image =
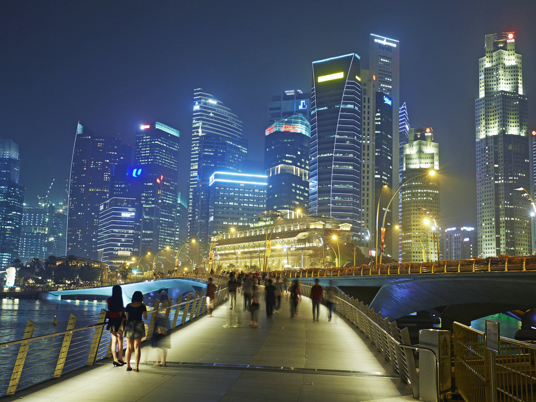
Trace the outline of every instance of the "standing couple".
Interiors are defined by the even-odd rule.
[[[113,367],[127,365],[127,371],[132,371],[131,363],[132,351],[135,350],[135,366],[134,371],[138,372],[141,352],[141,340],[146,336],[145,331],[145,326],[143,320],[147,320],[147,308],[143,301],[143,294],[139,291],[134,292],[131,302],[124,309],[122,291],[120,285],[115,285],[112,290],[112,297],[107,299],[109,319],[107,329],[111,334],[113,362]],[[126,364],[123,360],[123,337],[127,339]]]

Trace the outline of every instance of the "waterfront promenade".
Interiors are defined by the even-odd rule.
[[[372,344],[359,330],[337,317],[331,322],[327,322],[327,310],[322,307],[320,322],[312,322],[311,301],[303,297],[300,308],[300,317],[291,320],[288,303],[283,301],[281,312],[267,321],[263,302],[259,314],[260,329],[249,328],[249,314],[232,310],[225,304],[216,309],[212,318],[206,316],[170,334],[171,344],[166,367],[153,367],[158,350],[145,347],[143,356],[149,362],[140,365],[140,372],[126,372],[125,367],[112,368],[111,360],[100,361],[93,367],[85,368],[25,390],[2,400],[32,402],[65,401],[133,402],[138,401],[306,401],[413,401],[410,388],[401,382],[399,377]],[[241,327],[235,328],[237,316],[241,319]],[[238,296],[239,307],[243,299]]]

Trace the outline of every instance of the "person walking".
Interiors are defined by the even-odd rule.
[[[319,279],[315,279],[314,284],[311,289],[312,310],[313,316],[313,322],[315,322],[315,316],[316,318],[316,322],[320,321],[319,320],[319,307],[322,300],[323,294],[323,290],[322,286],[319,285]]]
[[[301,291],[299,285],[299,280],[295,279],[292,284],[292,285],[289,290],[290,290],[290,298],[291,314],[291,318],[297,318],[298,304],[301,299]]]
[[[250,310],[251,316],[251,325],[249,325],[253,328],[258,328],[258,312],[260,308],[260,301],[259,286],[256,284],[254,284],[252,289],[251,302]]]
[[[134,371],[139,372],[140,351],[141,339],[146,336],[143,319],[147,320],[147,309],[143,301],[143,294],[139,291],[137,291],[133,294],[131,303],[127,305],[125,310],[126,314],[125,338],[127,338],[127,350],[126,357],[127,371],[132,371],[131,362],[132,351],[135,350],[135,366]]]
[[[254,280],[250,274],[247,274],[244,280],[243,287],[244,309],[244,311],[248,311],[250,310],[251,302],[251,297],[254,284]]]
[[[214,308],[215,292],[216,294],[217,287],[213,282],[213,278],[209,278],[208,280],[209,282],[207,286],[206,292],[206,299],[208,315],[210,317],[212,317],[212,313]]]
[[[123,330],[124,310],[122,294],[122,289],[118,284],[112,287],[112,296],[107,299],[108,311],[109,318],[107,327],[106,329],[110,331],[111,337],[111,344],[113,360],[113,367],[123,366],[125,363],[123,360]]]
[[[288,293],[288,289],[289,289],[290,282],[289,278],[285,277],[283,280],[283,286],[285,295],[289,294]]]
[[[278,275],[275,280],[275,284],[274,285],[276,289],[276,297],[275,312],[278,313],[281,306],[281,296],[283,292],[283,283],[280,282],[280,279]]]
[[[267,279],[267,285],[265,288],[265,298],[266,308],[267,318],[270,319],[272,318],[275,304],[276,302],[276,287],[272,284],[272,280],[271,279]]]
[[[332,319],[332,314],[334,310],[335,312],[337,302],[336,296],[337,290],[334,285],[336,283],[332,280],[330,280],[328,285],[331,285],[326,288],[326,305],[328,309],[328,321],[330,322]]]
[[[230,304],[230,310],[232,310],[236,305],[236,300],[237,290],[239,285],[235,278],[235,274],[231,272],[230,276],[230,280],[228,282],[228,289]]]

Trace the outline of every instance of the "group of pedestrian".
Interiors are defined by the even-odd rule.
[[[124,308],[122,291],[120,285],[115,285],[112,289],[112,296],[107,300],[108,308],[108,322],[107,329],[111,332],[112,346],[113,366],[116,367],[127,365],[126,371],[139,371],[139,364],[141,353],[141,340],[146,336],[145,327],[143,320],[147,318],[147,308],[143,301],[143,294],[139,291],[134,292],[130,303]],[[127,339],[126,363],[123,359],[123,337]],[[134,350],[135,356],[135,365],[133,370],[131,364],[131,357]]]

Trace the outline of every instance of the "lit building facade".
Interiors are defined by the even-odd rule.
[[[361,231],[361,168],[361,150],[362,140],[361,121],[362,113],[361,104],[360,57],[354,53],[312,62],[313,88],[311,96],[311,129],[309,214],[320,217],[332,217],[352,225],[352,230],[357,236]]]
[[[48,257],[48,221],[49,217],[48,210],[44,204],[36,207],[30,206],[24,206],[21,224],[21,235],[19,245],[19,258],[24,263],[33,258],[37,258],[43,260]]]
[[[477,218],[478,250],[482,257],[497,256],[503,254],[514,256],[527,255],[531,253],[532,243],[530,215],[530,202],[519,188],[530,189],[529,167],[527,99],[523,91],[522,66],[522,56],[515,52],[515,33],[505,33],[485,35],[485,56],[479,59],[479,98],[475,101],[477,197]]]
[[[220,233],[224,233],[232,227],[239,228],[247,226],[257,221],[258,215],[266,209],[266,198],[267,176],[259,174],[246,174],[231,172],[216,172],[210,177],[209,184],[209,202],[208,231],[211,236]]]
[[[400,87],[400,70],[399,66],[400,52],[400,41],[375,34],[370,34],[369,39],[369,69],[377,74],[378,82],[378,91],[389,97],[392,102],[391,130],[392,142],[388,147],[391,150],[392,156],[390,163],[395,171],[391,173],[390,178],[391,182],[387,183],[390,188],[396,190],[400,184],[396,172],[400,149],[399,146],[399,136],[395,135],[399,129]],[[398,242],[395,236],[386,243],[387,251],[395,250],[398,246]],[[390,212],[388,217],[389,223],[394,225],[399,223],[397,214]],[[389,208],[396,211],[396,202]],[[388,228],[386,233],[390,236]]]
[[[409,133],[408,144],[404,145],[404,165],[401,179],[406,183],[401,189],[402,197],[402,223],[401,228],[402,262],[422,262],[431,258],[433,262],[439,258],[437,254],[439,236],[440,202],[439,181],[437,175],[432,176],[428,173],[432,170],[439,170],[439,145],[433,141],[433,131],[431,127],[410,129]],[[426,218],[428,218],[428,225],[424,224]]]
[[[310,93],[305,93],[299,89],[297,90],[286,90],[280,95],[273,95],[269,107],[269,125],[273,124],[278,120],[290,117],[294,115],[300,114],[304,116],[306,120],[309,120]]]
[[[49,203],[48,208],[48,234],[47,253],[47,257],[52,255],[58,257],[66,255],[67,241],[67,207],[62,203],[55,205]]]
[[[140,255],[149,252],[156,253],[160,250],[169,247],[173,250],[178,250],[177,216],[178,212],[178,168],[180,135],[179,131],[160,122],[153,124],[144,124],[140,126],[136,136],[135,167],[127,169],[128,180],[139,183],[135,187],[141,186],[140,198],[142,209],[142,221]]]
[[[399,169],[398,167],[399,186],[402,185],[402,175],[404,164],[404,153],[403,151],[404,145],[408,143],[409,139],[409,132],[410,128],[409,117],[405,101],[399,109],[399,127],[398,131],[399,139]],[[402,250],[399,236],[394,236],[393,249],[394,254],[396,249],[398,252],[398,261],[402,263]],[[398,202],[398,221],[401,225],[402,217],[402,198],[401,193],[399,193]]]
[[[462,228],[453,227],[445,229],[441,237],[441,258],[444,260],[448,260],[452,261],[464,259],[469,259],[477,256],[476,232],[474,227],[460,227]]]
[[[331,233],[337,233],[340,242],[352,242],[351,225],[332,218],[323,218],[311,216],[292,217],[287,219],[273,215],[267,216],[260,216],[258,221],[246,227],[233,232],[225,232],[222,236],[212,237],[216,243],[214,249],[214,268],[220,267],[223,271],[233,266],[240,271],[252,266],[256,270],[262,270],[266,260],[266,270],[271,271],[292,268],[326,267],[335,265],[335,254],[332,249],[337,246],[329,239]],[[267,233],[272,233],[270,241],[270,251],[266,251],[266,243]],[[342,261],[341,265],[346,261]]]
[[[265,130],[265,167],[268,178],[266,208],[270,210],[282,210],[293,211],[300,207],[305,212],[308,206],[309,196],[309,172],[310,138],[311,132],[309,122],[303,114],[297,114],[277,121]]]
[[[72,158],[70,177],[67,241],[67,254],[97,260],[98,217],[100,205],[107,199],[110,188],[110,179],[112,174],[113,166],[123,161],[125,157],[120,137],[110,137],[93,133],[78,122]]]
[[[530,150],[529,148],[530,156],[530,189],[526,189],[530,192],[533,200],[536,200],[536,130],[532,130],[530,138]],[[532,238],[532,254],[536,248],[536,205],[533,205],[532,208],[531,218]]]
[[[141,206],[139,200],[135,198],[129,198],[113,197],[101,204],[99,212],[98,249],[99,260],[109,263],[111,258],[115,256],[138,256],[140,247],[141,217]]]
[[[242,135],[242,123],[234,113],[218,99],[200,89],[194,89],[191,159],[189,183],[188,222],[189,237],[197,239],[202,253],[207,253],[209,240],[209,196],[210,178],[216,171],[234,172],[238,173],[242,171],[243,163],[247,154],[247,144]]]
[[[0,139],[0,268],[7,268],[14,258],[18,258],[19,242],[21,231],[21,222],[23,214],[24,193],[25,191],[24,187],[19,184],[20,162],[19,145],[8,139]]]

